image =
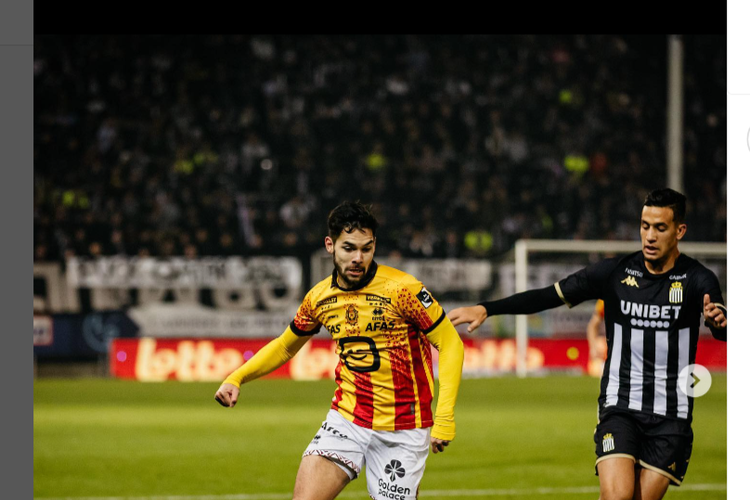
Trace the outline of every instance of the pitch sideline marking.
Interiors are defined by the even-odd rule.
[[[582,487],[571,487],[520,489],[444,490],[420,490],[420,497],[448,497],[471,496],[490,496],[533,495],[578,494],[599,493],[599,487],[593,486],[586,486]],[[273,500],[288,499],[291,493],[265,493],[260,494],[207,495],[137,496],[85,497],[37,497],[37,500]],[[685,491],[723,491],[727,489],[727,484],[696,484],[683,486],[669,490],[674,492]],[[361,498],[362,492],[344,491],[338,497]]]

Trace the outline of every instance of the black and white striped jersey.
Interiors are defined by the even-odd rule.
[[[570,308],[589,299],[603,299],[605,303],[605,317],[608,354],[603,373],[599,401],[600,413],[610,407],[674,418],[692,420],[693,400],[678,389],[678,376],[684,367],[695,362],[703,305],[704,294],[709,294],[711,301],[725,309],[719,282],[714,273],[695,260],[683,254],[679,255],[673,268],[664,274],[654,275],[646,269],[643,255],[640,251],[624,257],[603,260],[571,275],[555,284],[559,296]],[[713,336],[726,341],[726,329],[712,330]]]

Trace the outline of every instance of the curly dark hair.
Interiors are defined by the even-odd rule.
[[[379,224],[372,212],[372,205],[365,205],[358,201],[354,202],[348,201],[344,201],[330,212],[328,218],[328,228],[329,236],[335,241],[340,236],[343,231],[350,233],[356,229],[361,230],[366,229],[370,229],[374,237]]]

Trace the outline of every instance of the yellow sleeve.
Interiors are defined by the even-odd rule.
[[[223,383],[229,383],[238,387],[247,382],[263,376],[277,369],[294,356],[300,349],[312,336],[299,336],[292,331],[291,327],[287,327],[285,331],[278,337],[264,346],[251,358],[226,378]]]
[[[455,438],[456,431],[454,417],[454,409],[461,379],[464,354],[464,346],[462,340],[450,321],[443,317],[437,326],[426,335],[430,343],[436,347],[439,353],[438,362],[438,371],[439,391],[435,414],[434,423],[431,433],[432,437],[449,441]]]
[[[419,280],[410,275],[404,275],[401,282],[402,290],[396,296],[395,300],[396,306],[406,320],[414,325],[422,331],[429,331],[444,318],[445,312],[438,302]]]

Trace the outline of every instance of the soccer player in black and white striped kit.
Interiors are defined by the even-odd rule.
[[[691,428],[693,401],[677,382],[689,375],[683,368],[695,362],[701,315],[715,338],[727,341],[726,309],[717,277],[703,265],[679,251],[678,242],[684,237],[687,227],[685,223],[686,197],[671,189],[659,189],[648,194],[642,208],[640,233],[643,249],[625,257],[606,259],[583,269],[548,287],[524,292],[499,300],[453,310],[448,315],[454,325],[469,323],[468,332],[474,330],[489,316],[503,314],[531,314],[562,305],[572,307],[586,300],[603,299],[605,303],[605,319],[608,354],[601,381],[599,401],[599,420],[594,437],[597,457],[595,469],[599,477],[601,500],[661,500],[671,484],[679,486],[684,478],[692,449],[693,434]]]

